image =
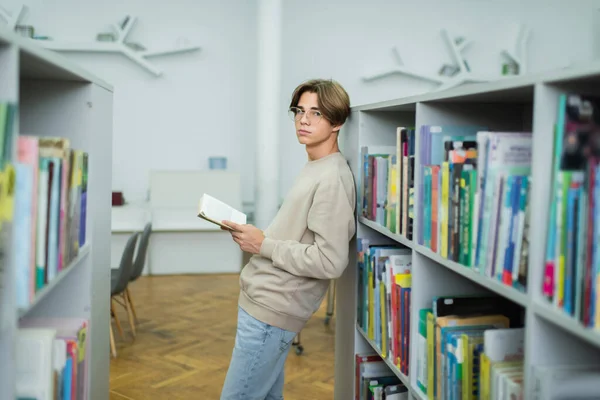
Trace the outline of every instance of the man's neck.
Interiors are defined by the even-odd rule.
[[[316,146],[307,146],[306,149],[309,161],[314,161],[340,151],[338,145],[337,140],[333,142],[323,142]]]

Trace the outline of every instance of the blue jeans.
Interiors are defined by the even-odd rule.
[[[260,322],[238,307],[238,322],[235,343],[230,364],[221,394],[221,400],[283,400],[284,368],[285,362],[296,333],[282,329]]]

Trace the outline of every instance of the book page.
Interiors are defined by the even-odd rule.
[[[200,200],[199,216],[217,224],[220,225],[223,220],[228,220],[240,224],[245,224],[247,219],[246,215],[223,202],[208,195],[204,194]]]

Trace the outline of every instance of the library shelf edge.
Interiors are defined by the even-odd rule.
[[[393,233],[388,229],[375,222],[368,219],[364,217],[359,217],[359,222],[366,226],[367,226],[376,231],[399,243],[409,248],[413,248],[413,242],[405,237],[401,235]]]
[[[577,320],[564,312],[554,307],[539,300],[534,300],[532,306],[533,312],[552,324],[563,329],[597,347],[600,347],[600,330],[596,330],[593,328],[587,328]]]
[[[28,307],[19,310],[19,319],[24,317],[39,304],[54,290],[58,288],[61,283],[67,276],[81,265],[83,260],[87,257],[90,251],[90,244],[86,244],[80,249],[76,258],[72,260],[69,265],[58,273],[55,278],[39,291],[35,295],[34,299]]]
[[[47,49],[0,26],[0,100],[18,105],[16,123],[11,133],[15,138],[8,161],[15,163],[17,136],[26,135],[41,137],[60,136],[70,140],[70,148],[89,153],[85,238],[91,238],[80,249],[79,255],[44,288],[38,292],[31,305],[24,310],[17,307],[15,285],[1,285],[3,277],[12,282],[16,279],[13,257],[9,251],[7,269],[0,268],[0,335],[0,364],[14,366],[18,331],[21,323],[30,318],[44,317],[63,318],[87,318],[89,322],[86,338],[88,345],[86,352],[89,361],[85,385],[89,400],[107,399],[109,390],[109,375],[110,273],[110,224],[111,207],[109,201],[112,181],[113,87],[109,84],[62,55]],[[0,398],[16,398],[16,368],[7,368],[0,371]],[[12,221],[3,225],[6,232],[14,230]],[[62,291],[66,284],[74,282],[72,291]]]
[[[410,385],[409,378],[400,371],[397,366],[392,363],[387,356],[384,356],[378,346],[372,340],[368,338],[368,336],[362,329],[359,325],[356,325],[356,329],[369,344],[372,348],[382,359],[386,363],[390,369],[410,391]]]

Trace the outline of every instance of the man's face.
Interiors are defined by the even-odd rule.
[[[300,97],[297,107],[302,111],[298,114],[299,118],[295,122],[296,133],[300,143],[309,146],[317,145],[326,141],[338,132],[340,127],[334,127],[322,114],[318,107],[318,97],[317,93],[305,92]]]

